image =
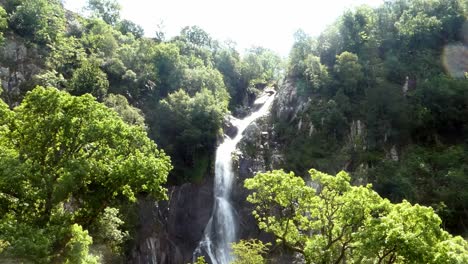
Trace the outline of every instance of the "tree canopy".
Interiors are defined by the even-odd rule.
[[[132,126],[125,123],[116,113],[98,102],[90,95],[76,97],[52,88],[38,87],[27,94],[21,105],[11,111],[4,103],[0,103],[1,110],[0,165],[0,239],[8,244],[3,253],[9,256],[28,259],[43,263],[60,260],[72,263],[81,263],[77,259],[85,257],[87,248],[93,242],[87,230],[99,217],[122,199],[135,201],[137,193],[147,193],[157,199],[166,199],[166,194],[163,186],[172,167],[169,158],[149,139],[141,126]]]
[[[453,237],[441,228],[441,220],[432,208],[418,205],[413,205],[406,201],[393,205],[389,200],[381,198],[370,186],[351,186],[350,177],[345,171],[333,176],[312,169],[309,172],[311,176],[307,183],[301,178],[281,170],[257,174],[254,178],[245,180],[245,187],[253,192],[246,199],[254,205],[253,214],[257,220],[259,228],[275,235],[277,242],[284,245],[291,250],[302,254],[307,263],[465,263],[468,259],[468,243],[460,237]]]

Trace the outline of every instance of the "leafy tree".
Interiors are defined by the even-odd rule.
[[[46,62],[46,66],[51,70],[61,74],[68,79],[73,75],[73,73],[81,64],[86,58],[87,56],[80,40],[73,36],[71,37],[61,37],[56,40],[53,44],[49,45],[50,49],[50,52]]]
[[[214,58],[216,70],[217,68],[223,76],[224,82],[231,98],[230,104],[232,109],[232,106],[241,104],[246,91],[241,82],[241,59],[239,53],[233,48],[227,47],[222,49],[217,52]]]
[[[343,87],[346,94],[350,95],[354,95],[358,92],[359,84],[363,79],[364,77],[362,70],[362,67],[358,60],[358,55],[348,52],[344,52],[336,57],[336,63],[334,67],[334,70],[337,80],[339,80],[339,84]]]
[[[95,63],[91,62],[85,61],[80,68],[75,71],[72,78],[69,83],[69,88],[72,94],[77,95],[82,95],[86,93],[90,93],[97,98],[102,99],[106,95],[109,85],[107,78],[107,76]]]
[[[114,57],[114,55],[119,45],[118,38],[117,38],[121,33],[113,29],[113,27],[98,19],[92,19],[87,21],[86,28],[84,35],[81,39],[84,48],[90,53],[101,59]]]
[[[304,73],[305,74],[308,81],[311,85],[313,90],[316,91],[320,90],[324,88],[328,85],[329,79],[328,71],[327,67],[321,64],[320,62],[320,58],[312,55],[309,55],[305,60],[304,62],[306,67]]]
[[[405,201],[400,204],[393,204],[382,198],[368,186],[350,186],[350,176],[343,171],[334,176],[328,175],[312,169],[309,171],[311,175],[311,183],[316,189],[307,185],[302,178],[282,171],[259,173],[253,178],[245,180],[245,187],[254,192],[248,196],[247,200],[255,205],[254,215],[258,222],[260,229],[273,233],[277,238],[277,243],[281,243],[290,249],[303,254],[307,263],[372,263],[376,262],[395,263],[409,262],[426,263],[436,263],[441,254],[455,256],[453,260],[462,263],[468,256],[468,242],[456,238],[457,244],[448,247],[453,237],[440,228],[441,221],[431,208],[418,205],[412,205]],[[444,251],[437,251],[442,247]]]
[[[188,92],[192,96],[199,92],[204,88],[212,92],[219,101],[219,103],[226,105],[229,100],[229,96],[226,89],[223,79],[223,77],[219,71],[215,69],[206,67],[199,67],[191,69],[185,69],[184,76],[181,86],[185,88],[184,90]]]
[[[64,11],[59,1],[57,0],[23,0],[21,3],[11,15],[10,20],[10,26],[17,34],[31,39],[41,44],[52,43],[65,31],[65,20]]]
[[[121,95],[109,94],[104,98],[103,102],[106,106],[116,111],[119,115],[127,124],[145,127],[144,118],[141,110],[130,105],[125,97]]]
[[[7,13],[3,7],[0,7],[0,43],[3,43],[4,39],[3,35],[3,31],[8,28],[8,24],[7,15],[8,17]]]
[[[267,84],[275,81],[280,78],[280,72],[282,61],[280,57],[272,51],[268,49],[260,47],[254,47],[247,52],[244,56],[242,60],[242,67],[241,72],[245,83],[249,85],[254,85],[263,83]]]
[[[181,79],[182,81],[183,70],[186,66],[184,64],[180,55],[180,51],[176,45],[169,43],[162,43],[156,47],[153,59],[156,72],[158,77],[157,82],[160,97],[166,97],[170,93],[175,91],[180,88]]]
[[[375,15],[375,11],[371,8],[366,6],[362,6],[353,11],[348,11],[344,13],[340,19],[340,23],[339,30],[342,38],[343,44],[343,49],[355,53],[360,53],[364,49],[368,42],[375,38],[373,35],[374,24],[376,19]]]
[[[86,230],[100,219],[107,219],[109,214],[115,220],[116,214],[109,208],[124,200],[135,201],[137,193],[146,193],[157,199],[166,199],[165,190],[162,186],[171,167],[169,159],[147,136],[142,127],[128,125],[113,111],[98,102],[90,95],[75,97],[52,88],[39,87],[28,93],[21,105],[10,111],[4,103],[0,103],[0,239],[8,243],[3,255],[30,260],[40,263],[62,262],[69,263],[95,263],[83,260],[92,258],[88,253],[88,247],[93,241]],[[101,233],[110,236],[105,238],[117,241],[115,234]],[[112,219],[114,227],[118,227],[120,222]]]
[[[312,53],[312,49],[313,42],[311,37],[306,34],[303,30],[298,30],[294,35],[294,42],[293,46],[289,55],[288,72],[289,75],[295,77],[300,77],[304,75],[306,68],[305,61],[308,56]]]
[[[234,260],[233,264],[259,264],[266,263],[266,261],[263,257],[267,252],[267,247],[269,243],[265,244],[259,240],[253,239],[248,240],[242,240],[236,243],[232,244],[233,255],[235,256],[235,260]]]
[[[190,43],[197,46],[211,48],[212,44],[212,40],[208,33],[199,27],[197,26],[194,26],[190,27],[186,27],[182,29],[181,33],[181,37],[186,40]]]
[[[120,21],[118,25],[118,28],[121,33],[125,35],[126,34],[130,33],[131,34],[137,38],[140,38],[144,36],[144,29],[140,26],[129,20],[123,19],[125,20]]]
[[[191,98],[185,91],[181,89],[161,101],[158,116],[158,134],[161,144],[173,158],[176,170],[175,173],[179,179],[173,180],[197,180],[201,179],[208,168],[208,158],[214,150],[217,135],[221,127],[223,118],[227,111],[227,103],[220,102],[212,92],[206,89],[203,89]]]
[[[88,2],[87,9],[91,11],[93,15],[104,20],[107,24],[112,25],[116,25],[120,18],[120,13],[121,7],[119,3],[115,0],[88,0]]]

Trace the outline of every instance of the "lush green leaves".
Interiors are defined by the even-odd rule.
[[[46,89],[39,87],[27,95],[21,105],[11,111],[2,103],[1,108],[2,122],[0,148],[0,210],[2,216],[0,220],[0,239],[9,243],[5,254],[20,257],[34,259],[40,262],[48,262],[52,259],[64,259],[73,263],[87,255],[87,247],[92,242],[85,229],[89,228],[103,212],[107,213],[102,218],[116,218],[115,214],[109,215],[111,209],[104,209],[124,198],[135,202],[137,193],[147,193],[158,199],[166,198],[165,190],[162,186],[171,167],[169,159],[147,136],[142,127],[126,125],[114,112],[98,102],[90,95],[75,97],[52,88]],[[119,238],[104,232],[111,239],[118,242]],[[120,225],[119,221],[108,221],[116,227]]]
[[[453,238],[446,232],[440,228],[441,221],[431,208],[418,205],[412,205],[406,201],[399,204],[392,204],[387,200],[382,198],[368,186],[350,186],[350,176],[343,171],[334,176],[328,175],[315,170],[310,170],[311,182],[306,185],[303,179],[282,171],[259,173],[253,178],[245,180],[245,187],[254,192],[246,199],[255,205],[253,213],[258,222],[260,229],[273,233],[277,238],[277,242],[283,244],[292,250],[303,254],[307,263],[398,263],[439,263],[441,256],[449,256],[456,263],[461,263],[468,255],[468,243],[460,238]]]
[[[10,17],[10,25],[19,35],[27,37],[42,44],[54,42],[60,34],[62,34],[65,28],[65,21],[64,12],[58,1],[54,0],[51,1],[47,0],[23,0]]]
[[[258,264],[267,263],[263,256],[267,253],[267,246],[269,246],[269,243],[265,244],[259,240],[253,239],[248,240],[242,240],[232,245],[233,254],[235,257],[233,264]]]
[[[109,85],[106,74],[94,63],[92,62],[85,61],[80,68],[75,71],[69,85],[71,92],[75,95],[82,95],[86,93],[89,93],[98,98],[101,99],[106,95]]]

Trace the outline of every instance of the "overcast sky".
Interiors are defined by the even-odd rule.
[[[365,4],[376,6],[383,2],[383,0],[261,0],[170,0],[119,0],[123,8],[121,13],[123,17],[141,25],[145,30],[146,36],[153,36],[158,24],[163,23],[167,37],[177,35],[183,27],[197,25],[206,31],[213,37],[221,41],[232,40],[236,42],[239,52],[252,46],[262,46],[273,50],[284,56],[287,55],[293,43],[293,34],[301,28],[310,35],[318,35],[325,27],[333,22],[346,9]],[[81,11],[87,0],[64,0],[66,8],[75,11]]]

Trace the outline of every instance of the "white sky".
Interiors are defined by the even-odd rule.
[[[214,38],[221,41],[230,39],[237,43],[237,49],[241,51],[252,46],[262,46],[273,50],[283,56],[287,56],[293,43],[293,34],[301,28],[310,35],[317,35],[324,30],[326,26],[332,23],[346,9],[365,4],[377,7],[384,0],[287,0],[191,0],[119,0],[123,8],[121,13],[122,17],[130,20],[142,26],[147,36],[153,36],[158,24],[162,21],[165,29],[166,35],[170,37],[177,35],[183,27],[197,25],[206,31]],[[65,0],[65,7],[74,11],[81,11],[87,0]]]

